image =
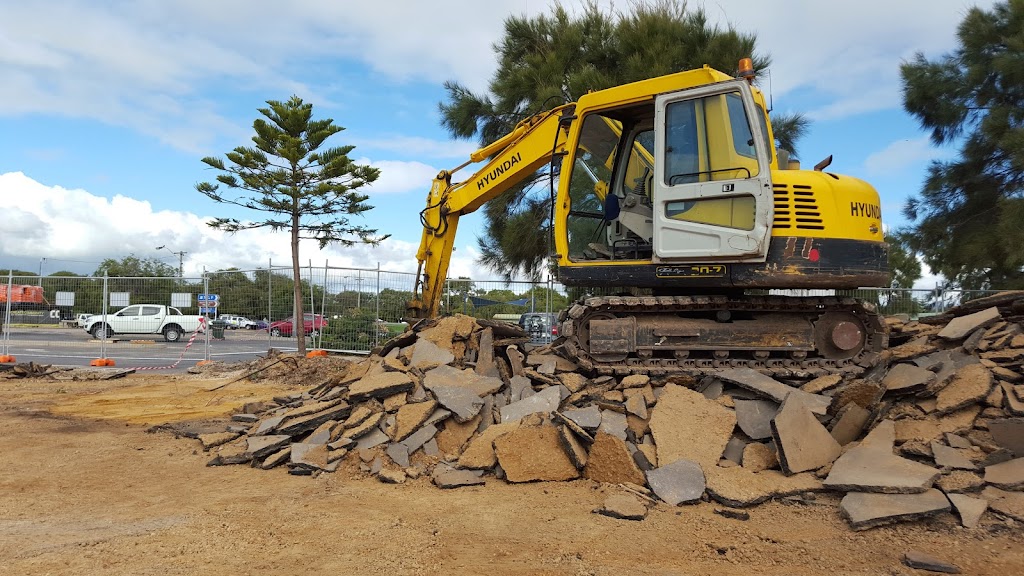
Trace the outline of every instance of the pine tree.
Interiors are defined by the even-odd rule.
[[[951,161],[932,161],[921,194],[908,200],[903,211],[912,224],[908,229],[911,245],[929,267],[962,288],[1024,288],[1024,160],[1024,0],[1011,0],[996,4],[989,10],[970,8],[958,29],[959,48],[933,61],[919,53],[901,66],[905,109],[930,133],[934,145],[956,145],[960,153]]]
[[[300,275],[299,243],[301,239],[316,239],[321,249],[332,243],[350,246],[356,243],[377,244],[388,236],[377,236],[377,230],[351,224],[349,219],[373,208],[365,203],[369,197],[357,191],[378,178],[380,172],[372,167],[355,164],[348,156],[355,146],[320,149],[328,138],[344,130],[330,119],[312,120],[313,107],[295,95],[286,102],[267,101],[268,107],[257,109],[264,118],[258,118],[253,122],[255,147],[238,147],[226,154],[229,165],[217,157],[205,157],[202,162],[223,173],[216,177],[218,184],[203,182],[196,185],[198,191],[216,201],[271,214],[264,220],[243,222],[233,218],[216,218],[207,224],[211,227],[233,233],[239,231],[266,227],[275,231],[286,230],[290,232],[294,291],[293,307],[294,329],[299,355],[305,355],[305,342],[302,286]],[[231,191],[230,198],[220,191],[221,184]]]

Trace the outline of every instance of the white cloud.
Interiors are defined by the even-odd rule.
[[[996,0],[947,0],[937,3],[933,0],[860,0],[856,2],[824,2],[813,0],[791,0],[787,2],[765,2],[761,0],[706,0],[702,3],[710,18],[722,23],[731,22],[739,31],[756,33],[758,47],[772,56],[771,86],[775,96],[781,101],[786,94],[798,90],[811,90],[825,102],[819,109],[808,111],[810,117],[822,119],[849,116],[868,111],[896,107],[901,102],[899,68],[901,61],[912,57],[915,52],[923,52],[928,58],[935,58],[956,47],[956,27],[971,6],[990,7]],[[767,88],[768,82],[763,78],[762,86]]]
[[[330,104],[330,81],[320,69],[344,76],[350,62],[373,70],[375,88],[421,80],[436,85],[453,78],[476,91],[485,90],[495,68],[493,44],[502,37],[504,20],[510,16],[547,14],[553,1],[493,0],[489,2],[392,0],[386,10],[374,3],[297,0],[284,7],[268,0],[184,0],[152,2],[64,0],[61,4],[5,2],[0,27],[0,75],[5,81],[0,96],[0,115],[50,114],[93,119],[130,128],[192,153],[206,151],[217,136],[240,140],[246,132],[230,122],[212,90],[227,86],[295,92],[323,104]],[[971,0],[946,0],[940,10],[932,0],[864,0],[848,3],[810,1],[716,0],[702,3],[711,18],[758,35],[758,45],[773,56],[772,89],[780,97],[796,89],[810,89],[828,103],[808,112],[812,118],[832,118],[899,105],[898,62],[920,50],[933,57],[955,46],[955,29]],[[310,86],[297,79],[305,72],[325,86]],[[564,2],[572,12],[579,12],[584,0]],[[995,0],[979,0],[978,4],[989,7]],[[608,1],[600,6],[625,9]]]
[[[209,217],[178,211],[154,211],[149,203],[120,196],[104,198],[80,189],[70,189],[42,184],[18,172],[0,174],[0,199],[33,198],[34,202],[20,204],[4,201],[8,211],[0,224],[0,257],[5,261],[18,261],[23,270],[31,262],[47,261],[47,274],[64,268],[82,274],[90,274],[106,258],[120,259],[131,254],[141,258],[158,258],[177,268],[178,258],[169,252],[185,252],[183,259],[185,276],[195,277],[204,272],[233,267],[245,270],[291,264],[288,235],[263,229],[227,234],[206,226]],[[321,251],[314,241],[303,241],[300,250],[302,265],[362,268],[398,272],[415,273],[418,243],[389,239],[377,246],[359,245],[351,247],[330,246]],[[485,278],[498,276],[484,271],[474,262],[479,253],[472,247],[460,245],[452,259],[451,274]],[[167,250],[157,250],[157,246],[166,246]],[[407,289],[412,289],[412,275]]]
[[[380,177],[365,188],[369,194],[389,194],[404,193],[418,190],[422,192],[421,197],[425,199],[431,183],[438,173],[439,169],[423,163],[417,162],[387,161],[372,161],[366,158],[355,160],[356,164],[370,165],[380,170]]]
[[[949,150],[934,147],[929,138],[927,136],[918,138],[898,140],[891,143],[885,148],[868,156],[863,163],[868,174],[875,175],[885,175],[897,173],[908,167],[935,159],[946,157],[953,153]]]

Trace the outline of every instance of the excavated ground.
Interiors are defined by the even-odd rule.
[[[307,377],[339,359],[313,359],[275,370],[269,367],[258,379],[230,383],[253,366],[226,367],[200,375],[176,376],[134,374],[115,380],[59,381],[37,378],[0,380],[0,554],[6,574],[283,574],[312,573],[407,574],[788,574],[918,574],[900,562],[909,549],[928,553],[957,564],[965,574],[1013,574],[1024,564],[1024,537],[1019,524],[1009,519],[986,522],[973,529],[960,528],[952,515],[853,533],[841,517],[836,496],[820,494],[812,502],[773,501],[747,510],[749,521],[733,519],[714,513],[723,507],[710,501],[680,508],[658,503],[641,523],[592,514],[616,488],[587,480],[514,484],[488,477],[486,485],[441,491],[424,476],[401,485],[384,484],[351,465],[335,474],[292,476],[282,467],[264,471],[244,466],[206,467],[210,457],[195,441],[177,438],[161,425],[172,423],[177,430],[223,428],[243,404],[308,390],[316,382]]]

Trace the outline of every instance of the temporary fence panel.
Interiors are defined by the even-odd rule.
[[[293,267],[269,264],[265,269],[210,272],[199,278],[29,277],[10,276],[0,280],[3,288],[0,300],[0,356],[21,361],[60,358],[68,364],[81,364],[97,358],[112,358],[117,366],[145,368],[190,365],[201,360],[245,360],[264,355],[271,349],[296,350],[296,327],[304,334],[306,348],[365,353],[406,329],[406,303],[411,300],[415,277],[413,273],[307,264],[299,269],[299,287],[304,319],[294,323],[295,289]],[[443,289],[440,311],[445,315],[457,313],[515,323],[523,313],[560,312],[576,299],[604,292],[569,289],[553,281],[523,282],[450,278]],[[956,290],[863,289],[844,291],[771,291],[794,295],[837,295],[857,297],[876,304],[883,315],[904,314],[914,318],[941,313],[953,306],[997,292]]]
[[[88,364],[91,360],[105,358],[114,360],[116,366],[143,368],[177,365],[184,361],[190,365],[205,358],[206,351],[202,343],[195,343],[205,324],[200,322],[198,304],[203,284],[201,278],[120,278],[50,276],[13,278],[11,283],[16,286],[35,286],[36,290],[17,290],[11,293],[33,296],[9,299],[10,312],[5,312],[3,320],[11,354],[19,361],[40,361],[57,357],[66,359],[68,364]]]

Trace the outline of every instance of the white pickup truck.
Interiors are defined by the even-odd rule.
[[[149,335],[162,334],[167,342],[178,342],[185,334],[190,334],[205,326],[203,317],[198,315],[185,315],[177,308],[160,305],[141,304],[126,307],[112,314],[90,316],[84,323],[83,329],[97,339],[110,338],[116,334],[135,335]]]

